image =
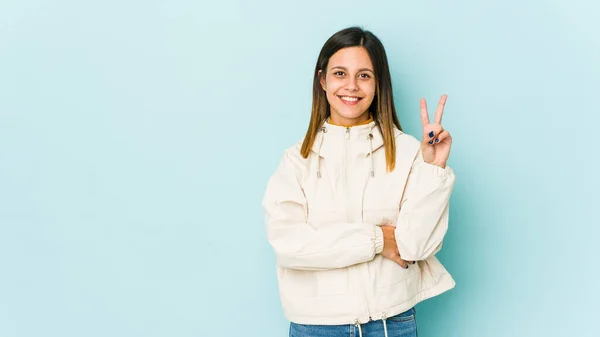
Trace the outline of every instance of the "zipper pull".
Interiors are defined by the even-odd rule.
[[[349,140],[350,136],[350,129],[348,126],[346,129],[346,140]]]

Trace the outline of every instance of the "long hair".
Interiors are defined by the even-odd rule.
[[[376,124],[383,136],[387,170],[394,171],[396,155],[396,147],[394,135],[394,126],[402,130],[394,105],[391,78],[386,53],[381,41],[372,33],[359,27],[349,27],[337,32],[328,39],[323,46],[318,57],[314,73],[312,110],[309,125],[301,149],[302,157],[307,158],[314,143],[318,131],[322,124],[330,115],[330,108],[326,95],[320,83],[321,76],[325,76],[329,60],[334,53],[343,48],[359,46],[365,48],[369,55],[374,68],[376,85],[374,98],[369,109]]]

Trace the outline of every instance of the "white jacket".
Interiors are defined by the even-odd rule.
[[[387,172],[382,135],[374,123],[346,128],[325,122],[318,134],[309,157],[305,159],[300,154],[300,142],[287,149],[278,167],[269,180],[262,204],[265,215],[268,240],[276,255],[280,297],[285,317],[294,323],[327,325],[365,323],[371,320],[384,319],[406,311],[419,302],[445,292],[455,286],[454,280],[434,255],[440,250],[448,227],[448,208],[455,177],[451,167],[442,168],[424,162],[420,150],[420,141],[395,128],[395,140],[397,149],[395,171]],[[383,248],[383,235],[380,226],[386,220],[391,220],[396,226],[395,234],[400,255],[404,260],[419,261],[407,269],[379,255]]]

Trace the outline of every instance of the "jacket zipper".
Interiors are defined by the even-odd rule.
[[[359,287],[360,295],[367,313],[369,317],[369,321],[372,321],[371,313],[365,296],[363,287],[363,283],[361,279],[361,274],[358,266],[353,266],[359,283]],[[347,187],[348,185],[347,178],[348,180],[346,167],[347,153],[347,142],[344,142],[344,162],[343,160],[344,168],[344,173],[345,193],[346,197],[345,199],[346,211],[345,209],[346,215],[346,219],[348,222],[348,198]],[[347,141],[350,139],[350,127],[346,127],[346,132],[345,137]],[[359,323],[357,318],[356,323]]]

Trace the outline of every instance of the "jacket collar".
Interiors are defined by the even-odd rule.
[[[318,154],[322,157],[327,157],[333,155],[339,156],[345,145],[344,142],[350,145],[352,153],[365,156],[383,146],[383,137],[379,128],[374,121],[366,124],[349,127],[335,125],[330,123],[326,120],[319,129],[314,143],[312,147],[312,151]],[[396,137],[402,132],[394,127]]]

